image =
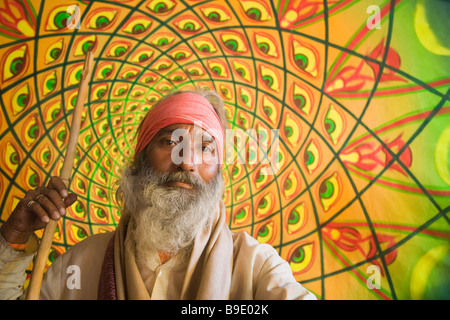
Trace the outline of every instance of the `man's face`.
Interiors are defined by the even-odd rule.
[[[176,172],[185,171],[206,183],[212,181],[218,172],[219,166],[217,145],[211,135],[201,128],[192,124],[174,124],[161,129],[158,133],[152,140],[147,149],[147,157],[148,163],[155,171],[164,172]],[[170,182],[168,186],[190,189],[192,186],[186,183],[180,182]]]
[[[131,215],[132,227],[130,233],[137,244],[136,248],[138,256],[144,257],[149,250],[155,249],[160,251],[175,252],[191,244],[195,236],[209,224],[215,216],[214,213],[222,196],[223,190],[223,183],[222,176],[219,171],[218,157],[215,142],[210,135],[199,127],[187,124],[170,125],[163,129],[153,138],[146,151],[146,162],[140,164],[139,169],[129,169],[125,171],[120,188],[124,204],[124,212]],[[184,161],[179,161],[175,158],[180,158]]]

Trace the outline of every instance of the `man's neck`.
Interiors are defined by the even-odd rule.
[[[162,251],[158,251],[159,258],[161,262],[161,264],[164,264],[172,258],[174,254],[169,252]]]

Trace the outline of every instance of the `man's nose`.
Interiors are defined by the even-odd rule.
[[[177,150],[178,156],[172,159],[177,166],[179,168],[184,171],[197,171],[197,165],[201,159],[201,154],[195,149],[195,145],[191,138],[189,134],[180,138],[181,141],[178,146]]]
[[[196,154],[192,143],[189,142],[187,147],[181,149],[180,154],[181,159],[182,157],[182,161],[178,166],[184,171],[192,171],[190,172],[196,171],[197,167],[196,166]]]

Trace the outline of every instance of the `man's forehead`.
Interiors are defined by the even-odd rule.
[[[160,136],[166,135],[170,135],[176,131],[179,133],[185,134],[185,133],[189,132],[189,134],[194,135],[199,137],[201,136],[204,140],[208,141],[212,141],[214,140],[211,134],[209,133],[204,129],[198,126],[191,124],[173,124],[160,129],[160,130],[157,135]],[[177,131],[179,130],[186,130],[183,132],[184,131]]]

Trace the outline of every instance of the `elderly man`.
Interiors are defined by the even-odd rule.
[[[222,200],[223,184],[220,164],[223,158],[225,121],[223,102],[215,92],[199,90],[195,92],[174,92],[155,104],[140,125],[134,160],[125,170],[117,192],[117,198],[122,207],[122,216],[117,229],[112,233],[94,235],[74,246],[55,260],[44,276],[40,299],[315,299],[315,297],[295,280],[287,263],[268,245],[259,243],[244,232],[232,233],[226,224],[225,208]],[[58,219],[65,214],[65,209],[76,201],[76,195],[68,193],[62,181],[55,176],[46,188],[42,187],[27,193],[0,229],[0,299],[22,299],[25,271],[33,256],[36,246],[34,231],[43,228],[50,219]]]

